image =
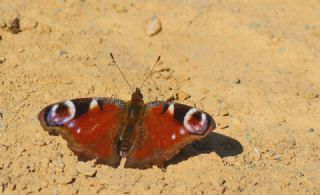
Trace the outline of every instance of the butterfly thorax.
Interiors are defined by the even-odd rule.
[[[130,150],[133,145],[137,132],[133,132],[136,130],[136,126],[139,122],[140,118],[144,115],[142,114],[144,106],[143,96],[142,95],[139,88],[136,88],[136,90],[132,95],[132,97],[130,101],[127,105],[126,113],[126,117],[125,121],[127,121],[125,126],[122,131],[122,133],[120,137],[121,145],[121,152],[122,156],[126,156],[126,155]]]

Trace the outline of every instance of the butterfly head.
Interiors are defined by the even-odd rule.
[[[138,89],[137,87],[135,91],[132,95],[131,101],[134,102],[142,102],[143,104],[143,96],[139,88]]]

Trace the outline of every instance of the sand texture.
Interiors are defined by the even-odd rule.
[[[0,193],[9,194],[171,194],[320,194],[320,10],[320,2],[316,0],[303,1],[299,0],[283,1],[270,0],[216,1],[189,1],[185,0],[163,1],[109,1],[85,0],[15,1],[1,0],[0,5]],[[217,129],[199,143],[187,146],[171,161],[165,170],[154,167],[146,170],[126,169],[122,165],[116,169],[103,165],[95,165],[94,161],[82,162],[70,151],[62,137],[49,135],[41,127],[37,118],[39,111],[48,104],[81,97],[115,97],[128,101],[132,93],[108,56],[109,51],[113,53],[119,65],[132,85],[138,87],[159,54],[162,60],[142,89],[145,101],[164,100],[173,95],[178,97],[178,102],[197,107],[211,114],[217,122]],[[20,21],[20,26],[10,24],[17,16]]]

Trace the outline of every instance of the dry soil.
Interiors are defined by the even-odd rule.
[[[112,1],[82,0],[18,1],[1,0],[0,5],[0,177],[0,192],[4,194],[24,194],[28,193],[51,194],[161,194],[320,194],[320,96],[320,2],[316,0],[303,1],[299,0],[283,1],[269,0],[215,1],[197,0],[151,1]],[[161,62],[143,88],[143,93],[146,101],[166,99],[172,95],[179,96],[178,102],[195,106],[208,112],[214,117],[218,125],[215,131],[201,142],[201,149],[198,144],[188,145],[164,170],[154,167],[146,170],[126,169],[121,166],[115,169],[104,165],[94,165],[94,161],[82,162],[68,149],[67,144],[61,137],[48,135],[41,127],[37,119],[38,112],[48,104],[72,98],[101,96],[114,97],[129,100],[132,93],[107,55],[112,51],[118,63],[132,85],[137,86],[158,56],[162,56]],[[150,37],[145,30],[149,20],[155,16],[161,21],[161,31]],[[10,29],[11,23],[17,16],[20,20],[20,31],[15,35]]]

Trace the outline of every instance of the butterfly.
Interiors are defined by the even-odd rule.
[[[174,157],[184,146],[209,134],[216,126],[214,119],[207,113],[195,108],[182,104],[176,103],[171,99],[164,101],[156,101],[144,103],[143,96],[141,92],[142,85],[133,92],[130,101],[126,102],[116,98],[94,97],[96,98],[79,98],[56,103],[47,106],[39,113],[38,118],[42,127],[50,133],[60,135],[67,141],[68,146],[79,159],[87,160],[96,159],[96,163],[103,163],[115,168],[119,166],[122,158],[126,158],[124,168],[134,168],[145,169],[153,166],[164,167],[164,163]],[[124,78],[125,78],[115,61],[113,55],[110,53],[113,62],[117,67]]]

